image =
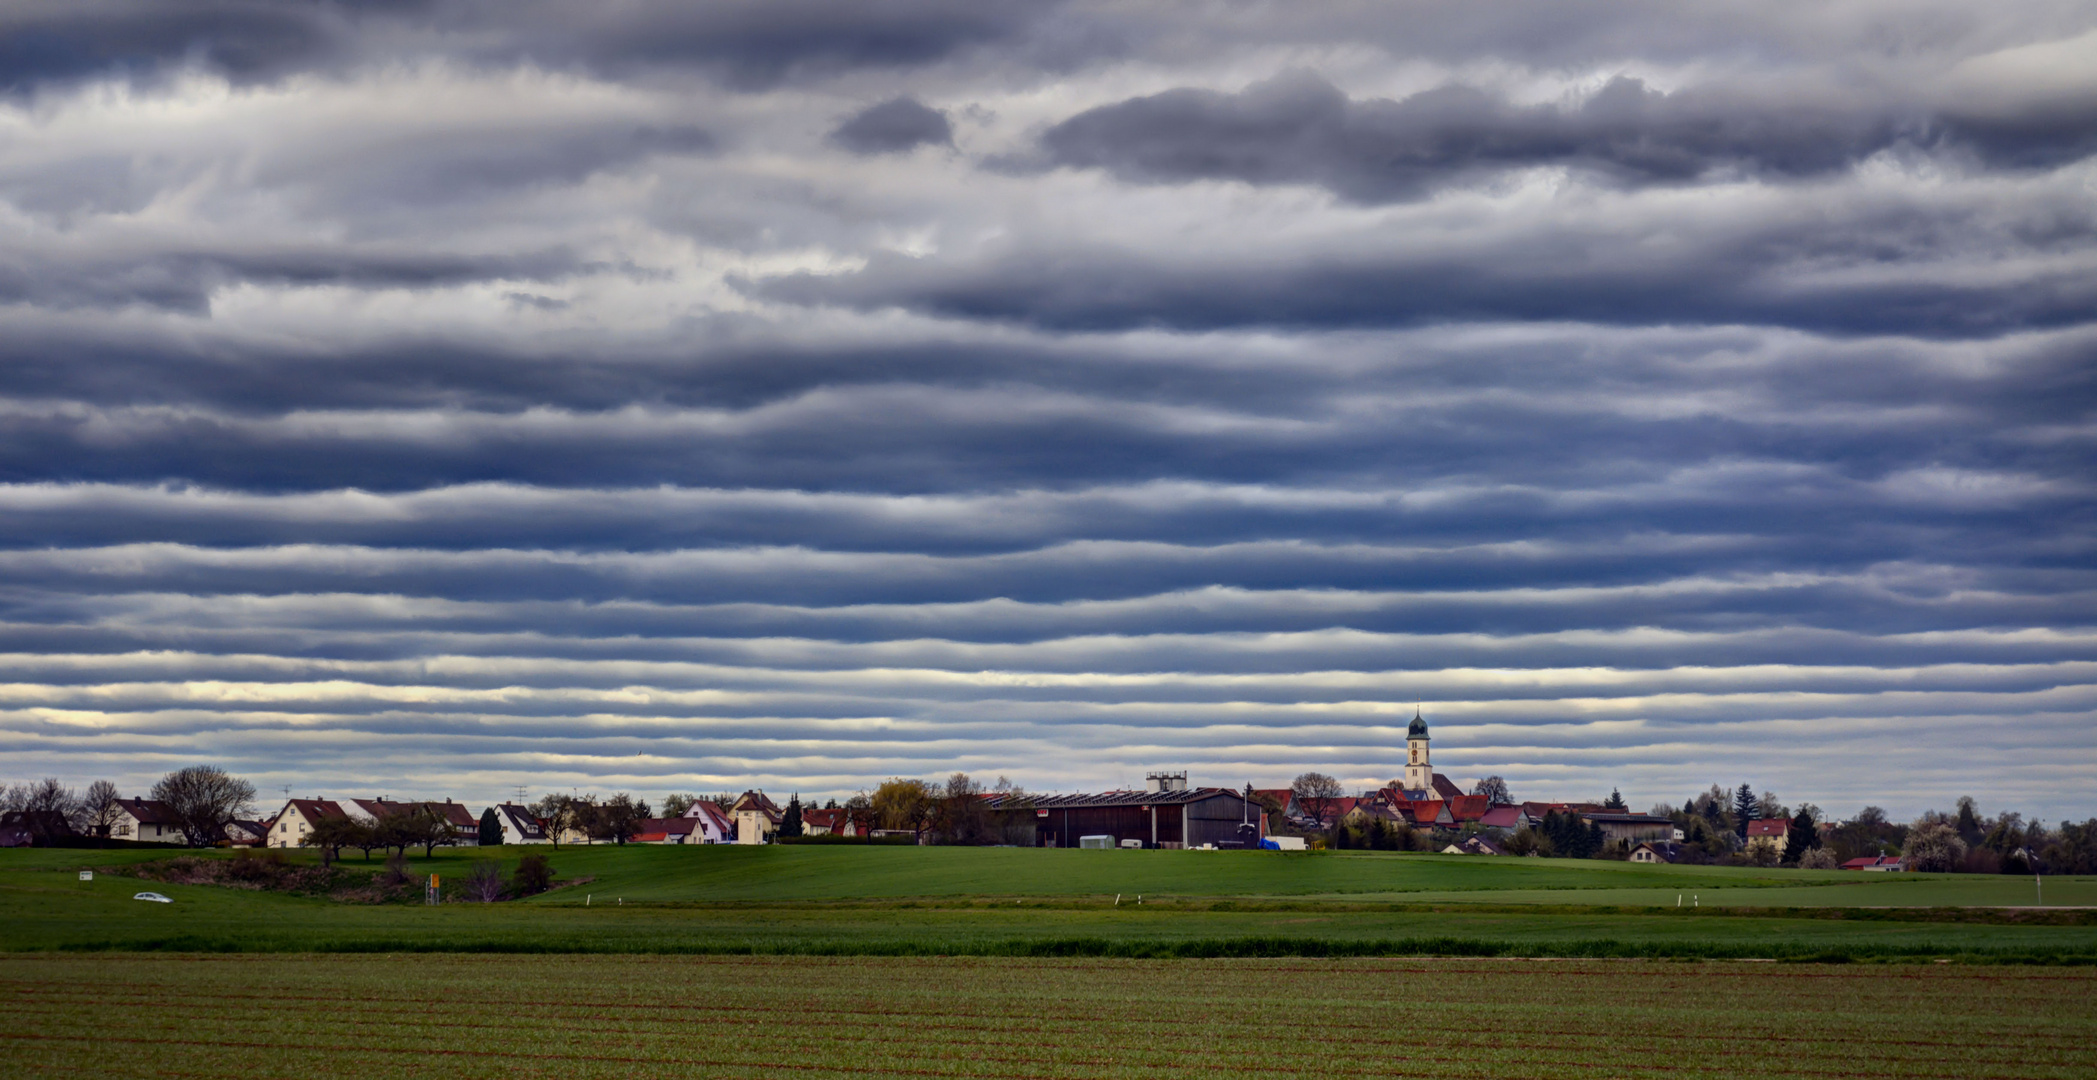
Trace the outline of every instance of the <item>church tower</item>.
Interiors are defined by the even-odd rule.
[[[1409,727],[1407,739],[1408,759],[1405,771],[1403,788],[1408,791],[1431,791],[1433,774],[1429,754],[1429,738],[1427,725],[1416,708],[1416,714]]]

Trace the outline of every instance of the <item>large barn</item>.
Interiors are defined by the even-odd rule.
[[[1143,791],[1116,791],[1093,794],[1038,795],[1029,797],[1035,812],[1037,846],[1078,848],[1080,837],[1112,836],[1117,847],[1124,841],[1137,840],[1144,848],[1252,847],[1266,834],[1260,805],[1247,802],[1243,792],[1219,788],[1187,788],[1185,773],[1151,774]]]

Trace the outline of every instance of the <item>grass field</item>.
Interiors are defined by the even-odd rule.
[[[0,956],[0,981],[13,1021],[0,1033],[9,1075],[127,1077],[207,1076],[364,1078],[432,1072],[449,1077],[1123,1077],[1152,1076],[1530,1078],[1534,1077],[2079,1078],[2097,1074],[2097,970],[1939,966],[1892,968],[1713,963],[1444,960],[1010,960],[903,958],[545,957],[192,957]]]
[[[1645,868],[1623,864],[1356,855],[1320,857],[1169,852],[1065,852],[891,848],[600,848],[565,849],[553,856],[562,876],[596,878],[529,901],[494,904],[365,905],[214,886],[170,885],[108,875],[81,883],[69,868],[167,857],[168,852],[33,851],[0,853],[0,950],[728,952],[920,955],[1527,955],[1916,958],[2097,961],[2097,912],[1953,912],[1867,905],[1869,898],[1942,905],[2026,881],[1985,878],[1879,879],[1717,868]],[[478,853],[455,851],[416,866],[455,880]],[[1717,907],[1713,897],[1823,899],[1818,905]],[[1345,885],[1388,883],[1395,876],[1423,886],[1420,890],[1347,891]],[[139,904],[128,897],[145,886],[175,897],[175,905]],[[2090,891],[2089,881],[2049,881],[2052,893]],[[1099,885],[1133,881],[1119,902]],[[1704,907],[1673,906],[1677,895],[1704,898]],[[1176,880],[1187,892],[1140,891]],[[1664,903],[1622,903],[1626,892]]]

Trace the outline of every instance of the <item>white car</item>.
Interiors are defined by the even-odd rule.
[[[136,893],[132,899],[137,900],[164,903],[173,903],[172,899],[160,893],[147,891]]]

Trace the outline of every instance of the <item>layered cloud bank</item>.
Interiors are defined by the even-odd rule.
[[[851,791],[891,775],[1004,774],[1030,788],[1096,788],[1183,766],[1202,784],[1278,783],[1313,767],[1365,785],[1398,773],[1403,723],[1423,707],[1450,776],[1505,775],[1518,796],[1673,799],[1722,781],[1845,812],[1871,801],[1903,814],[1961,796],[2050,818],[2097,813],[2097,16],[2075,5],[1514,5],[1487,14],[1428,5],[795,4],[148,4],[19,4],[0,16],[0,737],[11,772],[143,785],[165,768],[207,759],[294,794],[495,797],[526,789]]]

